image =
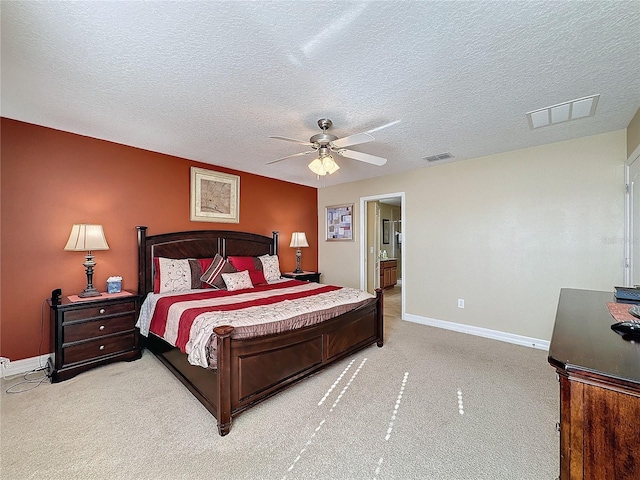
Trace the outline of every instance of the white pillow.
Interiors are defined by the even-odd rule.
[[[278,281],[281,277],[281,273],[279,267],[279,260],[277,255],[265,255],[258,257],[263,265],[263,273],[266,281],[269,282]]]
[[[158,257],[160,274],[159,293],[191,290],[191,267],[188,259],[173,259]]]
[[[221,273],[222,277],[227,287],[227,290],[230,291],[253,288],[253,285],[248,271],[246,270],[240,272],[234,273]]]

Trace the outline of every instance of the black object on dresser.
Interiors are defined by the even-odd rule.
[[[296,280],[307,281],[318,283],[320,283],[320,272],[304,271],[302,273],[298,273],[290,272],[281,273],[282,277],[296,279]]]
[[[49,299],[51,324],[54,343],[54,356],[49,359],[48,366],[52,383],[66,380],[84,371],[109,363],[124,360],[129,361],[139,359],[142,353],[139,343],[139,331],[135,326],[140,306],[140,296],[136,294],[112,296],[94,297],[77,301],[71,301],[65,296],[56,303]]]

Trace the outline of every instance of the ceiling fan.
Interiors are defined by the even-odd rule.
[[[322,133],[314,135],[307,141],[302,141],[285,137],[277,136],[269,136],[272,138],[301,144],[306,146],[310,146],[312,150],[291,155],[266,163],[269,164],[275,163],[289,158],[307,155],[317,152],[318,157],[309,164],[309,168],[319,176],[323,176],[327,174],[332,174],[340,168],[333,158],[332,153],[345,157],[379,166],[383,165],[388,161],[384,158],[344,148],[345,147],[370,142],[375,138],[367,133],[360,133],[341,138],[335,136],[327,133],[327,131],[332,125],[332,121],[328,119],[319,119],[317,123],[322,130]]]

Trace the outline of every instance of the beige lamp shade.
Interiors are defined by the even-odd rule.
[[[293,232],[292,234],[290,246],[291,247],[297,248],[302,247],[309,247],[309,245],[307,241],[306,236],[304,232]]]
[[[74,224],[68,241],[64,249],[68,251],[86,251],[109,250],[109,248],[104,233],[102,225],[82,224]]]

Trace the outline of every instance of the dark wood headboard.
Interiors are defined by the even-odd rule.
[[[213,257],[217,252],[224,257],[233,256],[258,256],[267,254],[278,255],[278,232],[274,231],[272,237],[252,233],[220,230],[208,230],[177,232],[146,236],[147,226],[137,226],[138,234],[138,293],[144,295],[153,290],[153,257],[161,257],[177,259],[188,258],[204,258]]]

